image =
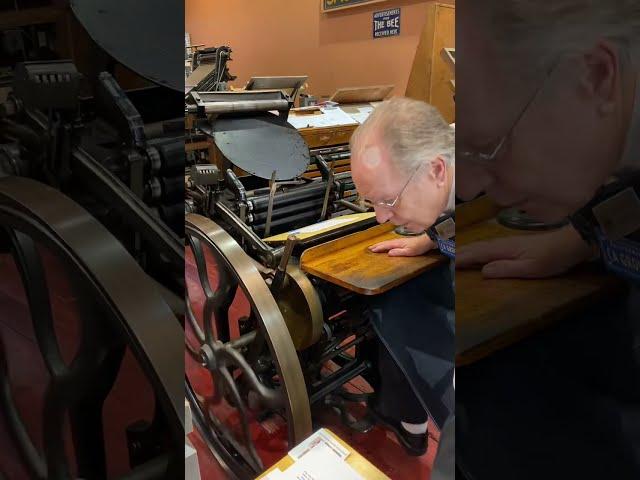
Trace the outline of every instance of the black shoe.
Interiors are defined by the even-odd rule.
[[[373,408],[369,408],[368,414],[375,420],[375,422],[392,431],[409,455],[414,456],[421,456],[426,453],[428,444],[428,436],[427,432],[420,434],[414,434],[409,432],[402,427],[401,422],[378,412]]]

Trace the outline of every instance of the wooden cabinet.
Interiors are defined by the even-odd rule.
[[[444,48],[455,48],[455,5],[434,2],[429,4],[426,21],[417,49],[407,87],[406,96],[424,101],[433,105],[438,108],[448,123],[455,123],[455,109],[452,88],[455,73],[442,54]]]
[[[299,132],[302,136],[309,147],[310,148],[328,147],[348,143],[353,133],[358,126],[357,123],[352,125],[317,128],[307,128],[299,129]]]

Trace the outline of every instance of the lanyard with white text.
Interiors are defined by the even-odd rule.
[[[618,179],[601,188],[593,200],[575,214],[570,217],[572,224],[587,242],[597,244],[600,249],[602,259],[606,267],[614,273],[634,282],[640,281],[640,171]]]
[[[440,217],[433,226],[427,229],[427,233],[431,240],[436,243],[440,252],[451,259],[455,259],[455,214],[448,214]]]

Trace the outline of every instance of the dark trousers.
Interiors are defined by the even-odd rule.
[[[455,324],[455,299],[453,289],[452,270],[447,264],[425,273],[401,286],[373,299],[369,314],[380,341],[378,357],[379,384],[377,390],[377,403],[382,413],[398,420],[410,423],[424,423],[429,414],[440,429],[454,408],[453,384]]]

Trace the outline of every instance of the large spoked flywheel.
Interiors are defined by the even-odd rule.
[[[11,435],[17,458],[11,459],[33,479],[108,478],[162,479],[182,475],[182,446],[184,434],[182,381],[183,363],[182,330],[179,322],[146,274],[110,232],[83,208],[55,189],[26,178],[0,177],[0,286],[14,292],[1,291],[0,314],[0,414]],[[157,429],[158,444],[135,466],[129,466],[123,432],[119,434],[120,444],[116,450],[125,452],[125,469],[114,473],[113,456],[104,439],[106,432],[112,429],[109,398],[114,385],[120,377],[123,360],[139,370],[150,388],[150,405],[144,405]],[[31,388],[37,380],[18,376],[38,364],[43,365],[43,399],[28,399],[28,409],[19,407],[25,388]],[[12,308],[12,299],[23,292],[22,308]],[[69,325],[71,303],[78,328]],[[34,339],[18,344],[18,339],[29,336]],[[68,283],[63,294],[53,292]],[[128,405],[116,405],[118,410],[128,410]],[[32,408],[38,401],[43,408]]]
[[[187,393],[192,405],[197,426],[220,461],[241,478],[252,478],[263,469],[263,461],[256,448],[256,420],[278,415],[286,421],[289,449],[310,434],[312,428],[309,401],[301,366],[293,341],[278,305],[255,263],[226,231],[214,222],[200,215],[192,214],[186,216],[187,260],[187,317],[185,337],[188,357],[196,368],[194,375],[206,375],[211,386],[207,391],[197,387],[194,379],[187,375]],[[189,259],[195,264],[190,280]],[[232,425],[224,417],[236,419]],[[244,309],[238,307],[238,303],[244,303]]]

